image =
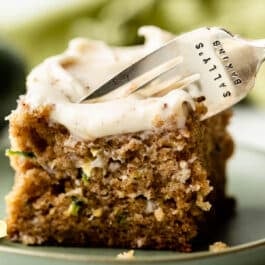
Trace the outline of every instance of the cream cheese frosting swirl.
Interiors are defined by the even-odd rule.
[[[95,89],[110,78],[115,74],[174,37],[174,35],[152,26],[140,28],[140,34],[144,35],[146,40],[144,44],[139,46],[124,48],[109,47],[105,43],[98,41],[93,41],[79,38],[71,41],[67,50],[61,54],[47,59],[33,70],[28,77],[27,82],[27,94],[20,98],[34,109],[40,106],[51,105],[53,106],[50,116],[51,121],[65,126],[73,136],[86,140],[123,133],[129,133],[152,129],[156,127],[154,121],[158,117],[164,121],[173,115],[176,117],[176,126],[180,128],[185,126],[185,122],[187,114],[186,110],[183,105],[184,101],[188,103],[194,108],[194,103],[190,95],[182,89],[177,89],[178,86],[176,80],[170,85],[177,88],[173,89],[159,96],[149,93],[135,93],[120,97],[115,96],[103,97],[101,101],[93,102],[78,103],[80,99]]]

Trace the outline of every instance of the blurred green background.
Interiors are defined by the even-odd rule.
[[[239,0],[235,1],[227,0],[10,0],[8,1],[0,1],[0,82],[2,97],[0,101],[1,105],[0,112],[6,114],[14,107],[15,99],[24,89],[24,82],[25,74],[35,65],[39,63],[46,57],[63,51],[66,47],[69,40],[79,36],[103,40],[112,45],[130,45],[143,42],[137,35],[137,29],[142,25],[153,24],[177,34],[186,31],[203,26],[220,26],[226,28],[232,32],[248,38],[265,38],[265,0]],[[248,101],[260,106],[265,106],[265,66],[258,75],[256,87],[249,96]]]

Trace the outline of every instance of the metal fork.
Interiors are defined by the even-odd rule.
[[[80,102],[97,98],[102,98],[107,97],[114,98],[126,96],[133,93],[148,93],[154,96],[160,96],[172,89],[184,89],[188,91],[193,98],[203,101],[207,108],[207,112],[201,119],[205,119],[230,107],[246,96],[249,91],[253,88],[255,82],[255,78],[260,66],[265,59],[265,40],[249,41],[233,35],[224,29],[214,27],[210,28],[207,27],[198,29],[181,35],[175,38],[122,71],[104,84],[82,99]],[[161,84],[165,87],[165,82],[170,81],[171,87],[161,90]],[[145,89],[149,84],[149,92]],[[150,89],[150,84],[153,84]]]

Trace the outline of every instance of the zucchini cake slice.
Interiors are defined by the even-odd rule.
[[[165,84],[153,84],[138,92],[133,93],[133,87],[123,87],[112,93],[93,102],[77,103],[84,96],[118,71],[167,41],[173,36],[154,27],[145,27],[140,30],[146,37],[146,43],[140,47],[122,48],[111,48],[100,42],[77,39],[71,42],[69,48],[62,54],[48,59],[32,71],[27,80],[27,93],[19,99],[17,108],[9,115],[11,148],[6,152],[15,171],[15,180],[13,188],[7,197],[7,233],[11,240],[34,245],[44,244],[78,246],[171,249],[186,251],[191,251],[192,240],[202,233],[216,219],[218,208],[226,207],[225,182],[225,168],[227,159],[231,156],[233,149],[233,142],[226,129],[231,113],[226,111],[201,123],[200,116],[206,109],[182,89],[178,89],[180,81],[170,80]],[[193,81],[186,78],[186,86],[192,85]]]

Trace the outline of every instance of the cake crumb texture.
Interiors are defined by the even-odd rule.
[[[128,250],[130,251],[120,253],[117,255],[117,259],[121,259],[125,260],[123,259],[128,260],[133,259],[135,258],[134,254],[134,250]]]
[[[0,238],[3,238],[7,236],[7,226],[5,221],[0,220]]]
[[[110,136],[87,141],[73,137],[66,128],[49,120],[50,107],[42,107],[32,110],[20,100],[18,108],[10,117],[10,128],[11,150],[31,155],[21,155],[21,153],[9,153],[11,164],[15,171],[15,183],[6,200],[8,213],[7,224],[8,236],[11,240],[31,245],[47,244],[52,245],[106,247],[165,249],[172,249],[191,252],[191,241],[215,218],[217,209],[225,204],[225,169],[226,161],[233,153],[233,142],[226,130],[231,111],[224,112],[200,123],[198,114],[192,113],[188,117],[185,128],[176,129],[174,117],[168,120],[161,126],[149,131]]]
[[[209,251],[212,252],[219,252],[227,249],[228,248],[230,247],[225,243],[220,241],[216,242],[215,242],[209,246]]]

